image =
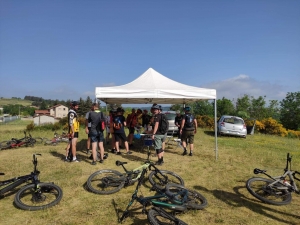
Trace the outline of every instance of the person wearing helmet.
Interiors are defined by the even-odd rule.
[[[72,162],[79,162],[76,156],[76,147],[79,134],[79,124],[78,117],[76,112],[78,109],[79,105],[77,101],[72,101],[71,104],[71,108],[68,113],[68,120],[69,130],[68,132],[69,136],[69,140],[70,148],[67,159]]]
[[[189,156],[191,156],[193,155],[194,141],[194,135],[196,134],[197,130],[197,121],[194,116],[190,113],[191,109],[188,105],[187,107],[184,108],[185,114],[182,119],[181,124],[180,132],[181,136],[182,145],[184,149],[183,155],[186,155],[187,153],[186,144],[187,138],[190,145],[190,152]]]
[[[151,111],[153,114],[154,124],[153,129],[148,133],[152,133],[152,138],[154,141],[154,148],[155,148],[158,159],[158,161],[154,164],[158,165],[162,165],[164,162],[163,158],[164,154],[163,145],[163,141],[165,136],[166,135],[161,133],[159,127],[160,127],[161,119],[160,108],[158,104],[152,106]]]

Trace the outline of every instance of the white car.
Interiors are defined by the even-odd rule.
[[[247,128],[245,123],[243,119],[239,117],[227,115],[223,115],[218,121],[217,125],[217,129],[218,135],[229,135],[242,137],[246,138],[247,134]]]
[[[165,115],[169,123],[169,128],[167,134],[170,135],[176,134],[178,130],[178,128],[175,124],[175,122],[176,112],[174,111],[163,111],[162,114],[166,114]]]

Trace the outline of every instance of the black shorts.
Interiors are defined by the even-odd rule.
[[[79,136],[79,132],[75,132],[74,134],[74,138],[78,138]],[[69,141],[73,140],[71,139],[73,138],[69,138]]]
[[[118,142],[121,140],[124,142],[126,142],[127,141],[125,133],[114,133],[115,141]]]
[[[129,129],[129,133],[132,134],[134,134],[135,130],[135,128],[134,127],[130,127]]]

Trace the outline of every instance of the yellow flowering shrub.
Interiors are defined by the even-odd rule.
[[[274,135],[283,136],[283,137],[288,135],[288,134],[287,130],[283,127],[283,125],[278,123],[275,119],[271,118],[266,118],[261,121],[261,123],[263,123],[265,127],[260,131],[266,134],[270,134]]]
[[[286,132],[288,132],[287,136],[291,138],[299,138],[300,140],[300,131],[289,130]]]
[[[197,123],[198,127],[205,128],[215,129],[214,128],[214,119],[213,117],[205,116],[198,116],[200,115],[196,116]]]

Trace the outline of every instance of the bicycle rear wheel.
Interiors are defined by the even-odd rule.
[[[171,202],[175,203],[176,204],[184,204],[189,209],[202,209],[206,207],[208,203],[205,197],[198,192],[194,190],[189,189],[181,185],[171,183],[166,185],[166,195],[170,197]]]
[[[282,189],[283,185],[279,183],[275,183],[277,184],[270,186],[268,185],[272,183],[275,181],[267,179],[258,177],[255,178],[251,178],[247,180],[246,185],[247,190],[255,197],[263,202],[275,205],[285,205],[290,203],[292,199],[291,193],[285,189]]]
[[[5,149],[7,149],[11,147],[11,145],[12,141],[2,141],[0,144],[0,150]]]
[[[90,175],[87,181],[87,185],[88,189],[94,193],[99,194],[111,194],[117,192],[124,187],[125,183],[125,176],[121,173],[115,170],[99,170]]]
[[[164,225],[168,224],[173,225],[171,224],[178,225],[187,225],[186,223],[172,215],[170,215],[165,212],[158,212],[158,211],[154,209],[150,209],[148,212],[147,216],[148,220],[149,221],[151,225]],[[160,210],[159,208],[158,210]]]
[[[39,183],[38,186],[38,190],[35,189],[35,184],[33,184],[27,185],[19,190],[16,195],[14,201],[17,207],[21,208],[21,209],[33,211],[44,209],[51,207],[57,204],[61,201],[63,194],[63,193],[60,187],[52,183]]]
[[[184,180],[177,174],[173,172],[166,170],[160,170],[161,174],[160,173],[156,171],[152,171],[149,175],[148,177],[149,181],[153,187],[159,190],[159,191],[163,190],[168,183],[173,183],[177,184],[184,185]]]

